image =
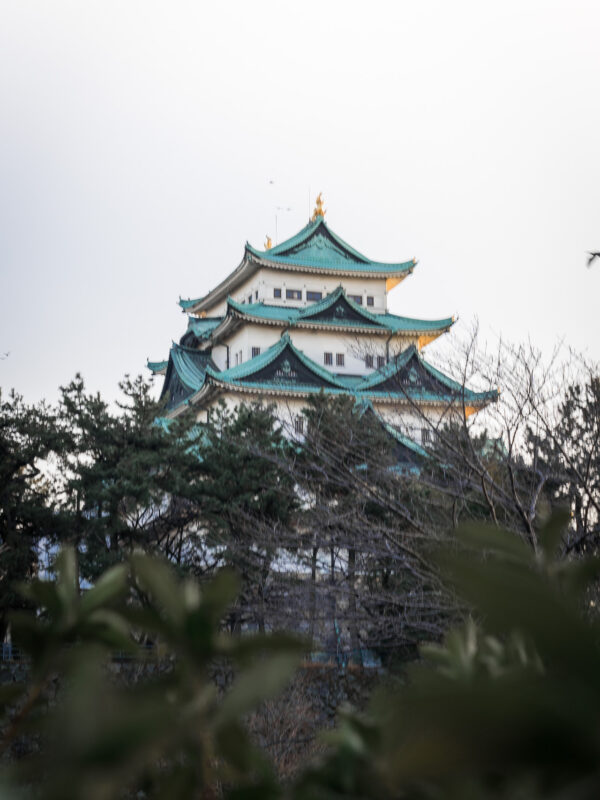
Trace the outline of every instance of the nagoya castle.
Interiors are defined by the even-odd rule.
[[[464,387],[430,365],[422,355],[425,347],[451,328],[455,318],[427,320],[394,315],[388,311],[388,294],[415,270],[416,260],[393,263],[373,261],[352,248],[327,225],[321,194],[311,219],[295,236],[273,247],[268,237],[263,251],[246,244],[240,265],[204,297],[178,301],[188,318],[187,331],[171,348],[168,361],[147,363],[152,372],[164,375],[162,397],[167,418],[188,412],[205,422],[209,409],[222,402],[231,407],[244,403],[262,402],[276,406],[278,415],[298,436],[303,433],[304,418],[301,412],[310,397],[318,393],[350,396],[377,416],[405,451],[421,452],[439,421],[471,414],[496,397],[496,392],[477,393]]]

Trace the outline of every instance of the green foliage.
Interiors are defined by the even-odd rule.
[[[597,553],[600,542],[600,376],[591,372],[585,380],[570,384],[565,388],[564,396],[558,410],[558,419],[551,431],[528,430],[528,441],[530,452],[535,453],[537,458],[537,469],[552,474],[551,488],[558,501],[570,506],[572,513],[572,521],[566,541],[566,550],[589,554]]]
[[[108,566],[121,560],[137,546],[149,550],[158,549],[173,529],[182,529],[190,520],[191,515],[182,501],[194,499],[198,463],[193,449],[200,434],[189,417],[174,421],[168,432],[154,422],[162,409],[151,397],[151,386],[141,378],[125,380],[121,385],[124,397],[115,414],[100,396],[87,393],[82,378],[78,377],[62,391],[59,413],[66,430],[67,441],[62,453],[62,467],[66,480],[66,507],[72,516],[72,530],[81,546],[81,565],[84,576],[92,581]]]
[[[358,406],[352,397],[333,397],[322,394],[310,398],[304,411],[307,430],[298,467],[305,472],[304,481],[319,487],[322,496],[332,498],[354,494],[354,484],[359,480],[363,482],[372,475],[378,475],[394,464],[393,442],[370,408]]]
[[[202,518],[218,539],[221,533],[225,540],[238,538],[247,527],[247,521],[266,522],[273,526],[286,523],[294,507],[293,482],[282,467],[290,446],[278,424],[272,409],[260,405],[250,406],[241,405],[233,413],[222,406],[210,415],[198,452],[200,459],[199,473],[202,479],[199,496],[199,510]]]
[[[210,415],[197,451],[199,483],[195,507],[199,524],[204,528],[203,546],[211,548],[216,561],[234,567],[242,583],[237,605],[230,613],[230,626],[239,630],[245,624],[257,625],[260,631],[265,631],[264,606],[272,560],[277,550],[285,542],[287,529],[296,506],[294,483],[286,465],[291,447],[273,413],[273,409],[259,405],[253,406],[241,405],[233,413],[221,406]]]
[[[336,749],[323,766],[303,776],[297,797],[442,798],[597,797],[600,787],[597,769],[600,753],[597,726],[600,715],[600,623],[585,613],[586,588],[591,576],[600,569],[600,561],[557,561],[557,547],[567,519],[555,517],[540,533],[542,548],[538,557],[508,531],[480,526],[460,530],[456,548],[440,550],[437,559],[443,573],[481,621],[482,631],[470,620],[463,629],[449,633],[443,646],[423,648],[424,662],[410,668],[405,687],[375,697],[368,721],[351,716],[339,730]]]
[[[33,581],[23,590],[37,611],[13,616],[13,636],[32,658],[32,680],[18,701],[18,710],[6,724],[2,739],[3,750],[23,731],[41,738],[41,754],[18,763],[12,772],[15,783],[33,789],[37,796],[54,800],[84,800],[128,796],[190,798],[235,784],[237,796],[270,798],[280,794],[268,762],[251,744],[240,720],[247,712],[282,689],[295,668],[304,645],[286,636],[235,638],[221,632],[219,623],[236,594],[238,584],[230,573],[223,572],[202,588],[191,579],[180,580],[166,563],[142,554],[133,554],[129,565],[118,565],[105,572],[92,589],[81,595],[75,553],[69,548],[60,554],[56,582]],[[122,689],[107,677],[109,653],[115,649],[133,651],[141,638],[155,642],[161,655],[146,664],[153,667],[151,677]],[[235,677],[230,689],[221,696],[210,674],[216,663],[233,663]],[[63,688],[56,703],[48,705],[45,692],[58,672]],[[16,702],[14,691],[4,701]]]
[[[54,537],[60,531],[62,519],[57,513],[51,476],[41,471],[42,462],[62,446],[63,436],[55,414],[43,404],[32,406],[25,404],[20,396],[12,393],[5,397],[0,393],[0,639],[4,639],[6,628],[6,614],[11,608],[24,606],[24,599],[14,591],[14,582],[32,577],[37,567],[37,545],[41,539]]]

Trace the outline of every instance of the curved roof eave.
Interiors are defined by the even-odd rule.
[[[348,388],[327,388],[309,385],[291,386],[224,380],[217,372],[209,374],[208,369],[205,383],[192,395],[170,412],[181,411],[184,406],[198,405],[213,389],[237,393],[279,397],[283,396],[301,398],[317,394],[323,391],[326,394],[351,396],[359,400],[367,400],[376,404],[393,402],[400,405],[405,405],[439,407],[441,405],[448,408],[462,405],[473,406],[479,410],[497,398],[497,392],[472,393],[476,396],[467,398],[447,395],[423,394],[383,392],[363,391],[353,391]]]
[[[455,317],[451,317],[433,320],[403,317],[389,313],[376,314],[363,308],[346,295],[343,287],[339,286],[322,300],[303,308],[270,305],[262,302],[247,305],[236,301],[232,297],[227,298],[227,312],[221,323],[212,331],[214,339],[218,338],[231,327],[231,318],[236,317],[240,320],[261,325],[324,330],[333,330],[343,332],[390,335],[399,334],[419,336],[423,334],[440,334],[448,330],[455,322]],[[365,321],[364,326],[357,322],[342,322],[331,320],[314,320],[314,316],[334,304],[343,295],[346,301]]]
[[[247,243],[246,250],[251,255],[253,263],[265,267],[279,270],[308,272],[314,274],[344,277],[356,277],[376,279],[383,279],[393,277],[405,277],[412,273],[418,262],[414,260],[395,264],[380,262],[369,262],[352,266],[341,264],[337,266],[333,264],[325,265],[306,259],[287,257],[272,258],[265,252],[256,250]]]
[[[409,261],[393,263],[372,261],[357,251],[330,229],[321,216],[314,222],[310,222],[294,236],[269,250],[261,251],[246,242],[242,260],[236,269],[208,294],[200,298],[192,299],[179,299],[179,304],[182,310],[194,313],[203,310],[222,300],[241,282],[251,276],[258,267],[292,271],[302,271],[316,274],[343,277],[356,277],[378,279],[397,278],[401,279],[412,273],[418,262],[414,259]],[[289,255],[290,251],[310,241],[320,228],[324,229],[320,236],[325,236],[338,248],[346,253],[347,261],[338,263],[319,263],[310,257]]]

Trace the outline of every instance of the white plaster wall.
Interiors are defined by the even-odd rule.
[[[461,417],[460,412],[445,405],[429,406],[420,410],[410,405],[391,402],[375,402],[374,406],[380,415],[394,426],[398,427],[407,435],[418,443],[423,443],[423,429],[435,428],[453,421],[458,421]]]
[[[260,347],[262,353],[279,340],[284,329],[269,326],[249,324],[244,324],[228,338],[225,342],[229,347],[230,351],[230,367],[236,366],[235,354],[241,351],[242,355],[242,364],[251,359],[252,347]]]
[[[227,347],[223,344],[213,346],[211,354],[212,358],[219,370],[225,370],[227,367]]]
[[[391,402],[387,403],[374,401],[374,406],[377,412],[390,423],[398,428],[406,435],[419,444],[423,444],[423,429],[430,430],[430,425],[438,426],[440,421],[449,422],[453,418],[457,421],[460,416],[459,412],[450,410],[445,406],[432,406],[420,411],[407,405]],[[307,398],[291,399],[278,399],[268,396],[227,393],[212,401],[209,407],[217,407],[222,399],[227,409],[232,410],[243,403],[250,405],[254,402],[261,402],[265,405],[276,405],[276,413],[286,431],[291,435],[295,436],[294,429],[294,419],[301,415],[308,402]],[[207,409],[197,412],[197,420],[204,423],[207,418]]]
[[[354,278],[312,275],[307,273],[260,268],[253,276],[238,287],[231,295],[238,302],[248,303],[249,296],[255,303],[258,291],[258,301],[276,305],[295,307],[304,307],[311,304],[306,300],[306,291],[322,292],[323,297],[332,292],[341,284],[348,294],[363,296],[363,307],[374,313],[384,313],[387,309],[387,297],[384,279]],[[226,301],[224,300],[207,309],[207,316],[223,316],[226,311]],[[286,289],[302,290],[302,300],[287,300],[285,296]],[[281,288],[283,297],[277,300],[273,295],[274,288]],[[367,306],[366,299],[368,295],[374,297],[374,306]]]
[[[367,352],[375,354],[385,355],[385,339],[381,337],[358,337],[352,334],[348,335],[320,331],[294,330],[291,335],[293,343],[297,347],[318,364],[336,373],[354,375],[364,375],[374,371],[365,367],[365,356]],[[330,352],[333,356],[333,366],[326,366],[324,362],[324,352]],[[344,366],[338,366],[335,359],[338,353],[344,354]]]
[[[297,272],[270,271],[264,270],[262,276],[262,284],[259,290],[259,298],[268,304],[296,307],[305,307],[312,303],[306,300],[307,291],[321,292],[324,297],[334,291],[342,285],[347,294],[362,296],[363,300],[362,306],[374,313],[384,313],[387,308],[387,299],[384,279],[353,278],[329,276],[318,276]],[[302,300],[288,300],[285,296],[287,289],[302,290]],[[282,299],[275,298],[273,292],[274,288],[280,288],[282,292]],[[367,306],[367,296],[374,296],[374,306]]]
[[[331,333],[320,330],[305,330],[291,328],[289,333],[294,345],[318,364],[324,366],[324,352],[333,353],[333,365],[327,368],[333,372],[352,375],[364,375],[372,373],[377,365],[377,356],[386,356],[386,336],[364,335],[359,336],[351,332],[345,333]],[[223,345],[213,348],[213,358],[221,370],[226,368],[226,344],[230,350],[230,366],[236,366],[235,355],[241,351],[243,363],[251,359],[252,347],[260,347],[262,353],[278,342],[285,329],[283,325],[277,327],[247,323],[242,326],[224,341]],[[390,353],[393,354],[405,348],[416,340],[412,337],[395,337],[390,344]],[[365,354],[374,355],[374,368],[367,368],[365,364]],[[335,353],[344,353],[344,367],[336,365]]]
[[[246,395],[229,393],[224,393],[210,403],[206,410],[198,411],[196,418],[198,422],[206,422],[209,409],[218,407],[222,401],[227,409],[232,411],[238,406],[243,404],[250,405],[256,402],[259,402],[266,406],[272,405],[276,405],[276,414],[285,430],[291,434],[294,430],[294,421],[296,417],[300,416],[307,403],[307,399],[285,399],[278,402],[273,398],[267,395],[263,396],[251,394]]]

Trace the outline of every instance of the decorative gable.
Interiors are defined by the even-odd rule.
[[[449,387],[436,378],[425,368],[416,354],[413,354],[404,365],[395,372],[374,387],[379,391],[397,392],[419,390],[447,395],[449,390]]]
[[[277,357],[264,367],[239,379],[245,383],[252,383],[271,384],[281,386],[301,385],[306,386],[319,386],[328,387],[332,384],[309,368],[288,344]]]
[[[171,410],[193,394],[193,389],[185,385],[180,378],[171,359],[167,372],[160,398],[160,401],[165,402],[166,406],[166,410]]]
[[[282,255],[291,256],[305,256],[312,261],[323,261],[328,263],[351,262],[355,263],[359,260],[353,255],[335,242],[325,227],[323,227],[304,242],[282,253]]]
[[[341,286],[321,301],[301,311],[298,317],[298,321],[307,322],[326,322],[334,324],[355,324],[366,325],[370,327],[385,328],[375,315],[366,311],[348,299]]]
[[[344,323],[353,322],[363,324],[373,325],[374,322],[354,308],[342,293],[334,303],[333,303],[310,314],[310,309],[302,314],[303,321],[325,321],[335,323]]]

